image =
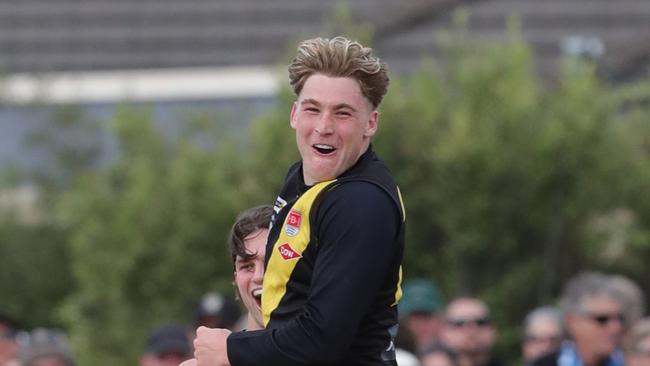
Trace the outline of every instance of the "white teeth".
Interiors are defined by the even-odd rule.
[[[260,287],[259,289],[255,289],[252,293],[253,296],[257,297],[262,295],[262,290]]]
[[[331,145],[320,144],[316,144],[313,146],[319,149],[334,150],[334,147],[330,146]]]

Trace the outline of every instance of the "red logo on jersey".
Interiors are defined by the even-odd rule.
[[[280,254],[284,260],[289,260],[299,258],[301,257],[300,253],[296,252],[289,244],[290,243],[285,243],[278,247]]]
[[[293,210],[291,210],[286,220],[286,222],[285,231],[288,236],[294,236],[298,234],[300,228],[301,220],[301,213],[297,211]]]

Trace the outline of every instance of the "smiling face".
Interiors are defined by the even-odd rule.
[[[293,105],[291,112],[291,126],[296,132],[297,145],[302,158],[304,182],[309,185],[319,182],[336,178],[356,163],[359,158],[368,148],[372,136],[376,133],[378,122],[378,113],[367,98],[362,93],[357,81],[349,77],[332,77],[321,74],[314,74],[307,79],[297,101]]]
[[[261,311],[261,302],[264,267],[265,247],[268,236],[268,229],[259,229],[247,236],[244,240],[246,252],[252,254],[252,257],[245,259],[237,255],[235,262],[235,282],[240,296],[248,312],[247,329],[250,330],[260,329],[264,328]]]

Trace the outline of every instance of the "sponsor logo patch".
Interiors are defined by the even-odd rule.
[[[288,260],[300,258],[301,257],[300,253],[296,252],[289,244],[290,243],[285,243],[278,247],[280,254],[284,260]]]
[[[295,210],[291,210],[288,215],[286,222],[285,231],[288,236],[292,237],[298,234],[300,228],[301,222],[301,213]]]

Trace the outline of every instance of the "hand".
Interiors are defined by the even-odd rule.
[[[178,365],[181,366],[196,366],[198,365],[197,360],[193,358],[185,361]]]
[[[213,329],[201,326],[197,329],[195,341],[193,342],[195,351],[194,355],[197,361],[196,366],[230,366],[227,353],[227,338],[231,333],[228,329],[215,328]]]

